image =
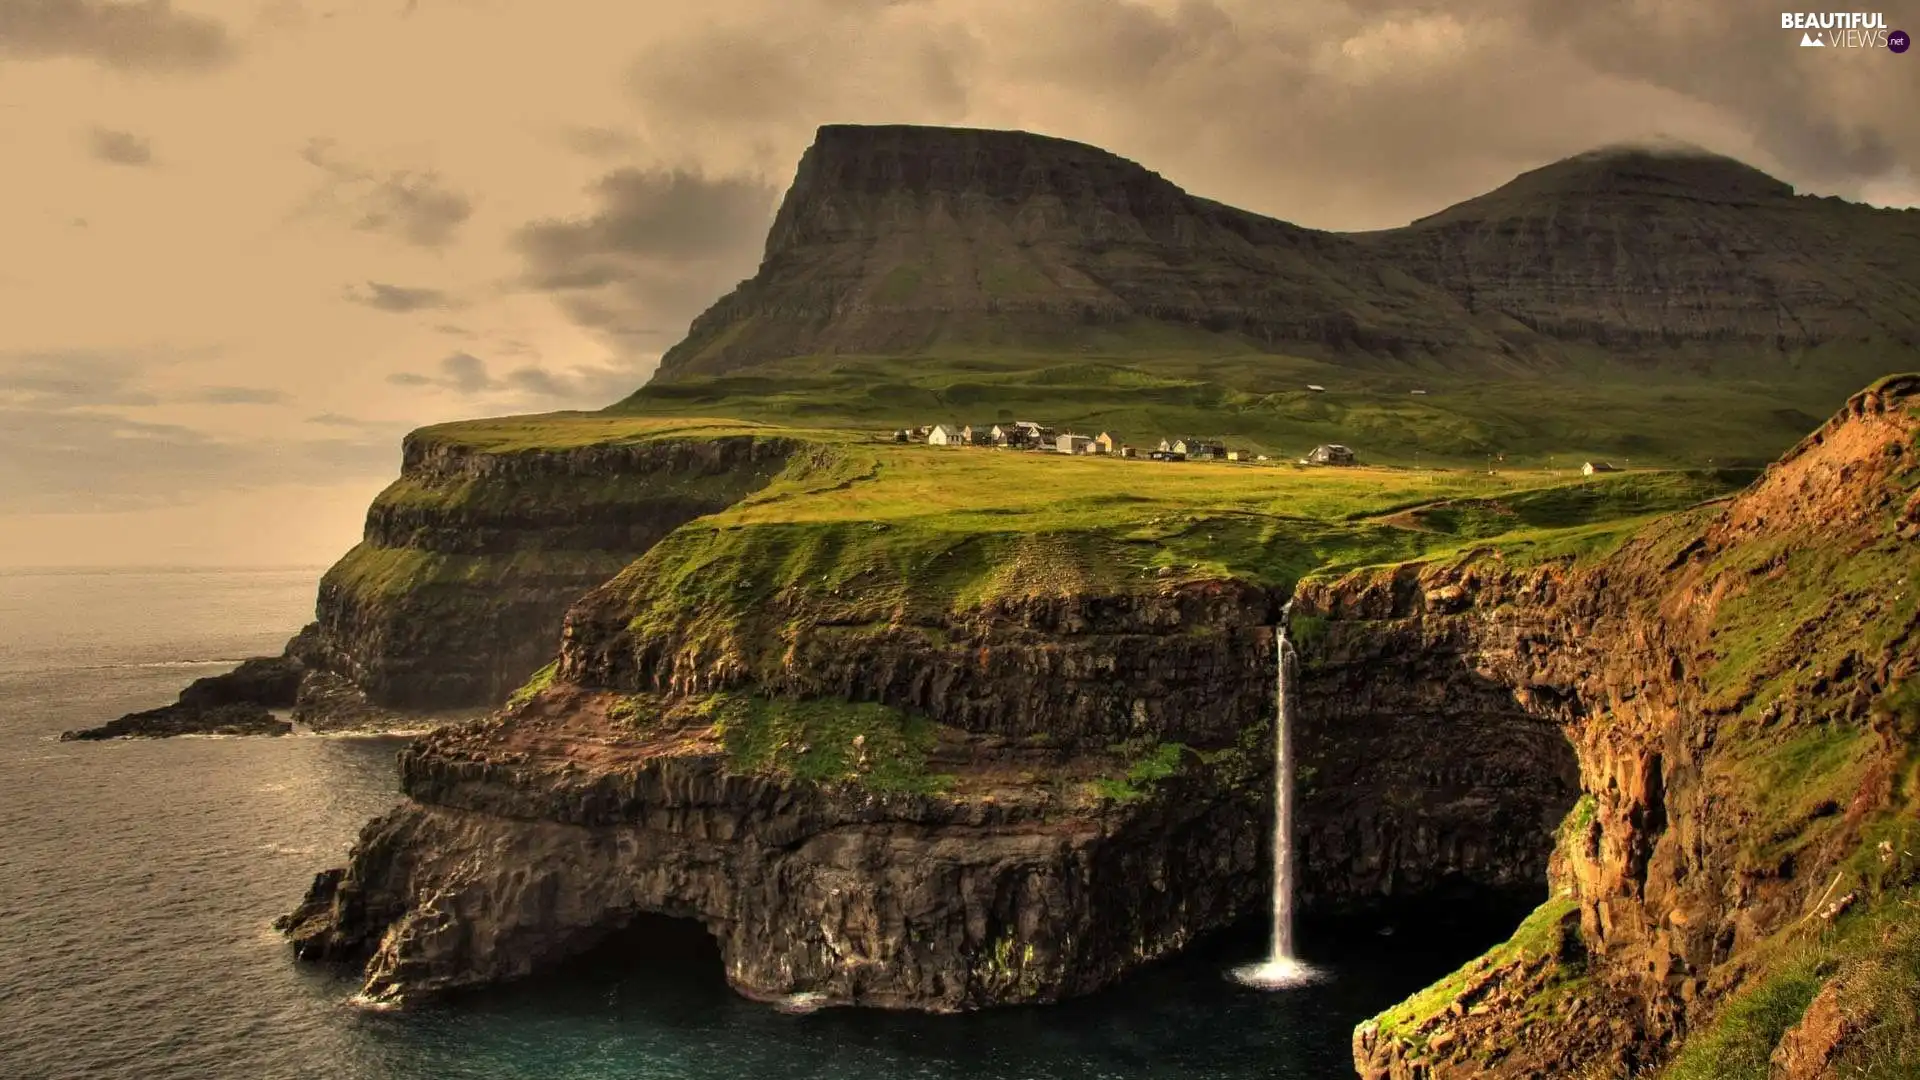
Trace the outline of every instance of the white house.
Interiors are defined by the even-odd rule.
[[[1620,471],[1618,468],[1606,462],[1599,462],[1589,461],[1583,464],[1582,471],[1584,475],[1591,476],[1597,473],[1608,473]]]
[[[1068,454],[1088,454],[1093,443],[1092,437],[1068,433],[1059,435],[1056,441],[1056,448],[1059,453]]]
[[[957,446],[962,445],[963,439],[960,431],[950,425],[942,424],[936,424],[930,429],[927,438],[928,444],[934,446]]]

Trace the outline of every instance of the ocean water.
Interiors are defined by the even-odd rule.
[[[577,1078],[868,1080],[1097,1080],[1142,1077],[1313,1080],[1351,1075],[1348,1042],[1352,1025],[1480,950],[1500,923],[1389,937],[1301,926],[1299,952],[1329,976],[1316,985],[1266,993],[1230,981],[1230,969],[1264,955],[1266,927],[1254,923],[1101,995],[1057,1006],[937,1017],[843,1009],[793,1016],[734,996],[722,982],[716,950],[696,927],[645,927],[561,972],[415,1010],[378,1014],[348,1005],[355,983],[339,974],[295,964],[269,922],[297,902],[315,870],[339,863],[362,823],[394,802],[396,739],[301,736],[61,744],[58,732],[168,701],[184,682],[247,655],[274,652],[310,615],[317,570],[228,572],[0,573],[0,1080],[87,1078],[410,1080]]]

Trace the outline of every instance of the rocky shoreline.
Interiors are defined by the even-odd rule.
[[[192,735],[251,736],[283,736],[305,731],[330,734],[372,734],[413,733],[446,723],[473,719],[485,713],[484,709],[399,709],[377,706],[347,679],[319,665],[318,624],[311,624],[292,638],[280,656],[248,658],[231,671],[197,679],[180,692],[175,703],[130,713],[92,728],[64,731],[60,741],[99,741],[135,738],[165,738]]]

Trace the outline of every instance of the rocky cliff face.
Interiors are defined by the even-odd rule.
[[[1897,893],[1917,872],[1905,848],[1872,842],[1906,815],[1914,736],[1907,698],[1920,665],[1912,587],[1920,525],[1920,377],[1899,377],[1855,397],[1844,411],[1725,507],[1662,521],[1599,562],[1516,566],[1492,556],[1355,576],[1302,589],[1299,608],[1325,627],[1315,656],[1415,656],[1503,699],[1502,711],[1560,729],[1576,754],[1583,800],[1561,833],[1552,876],[1566,932],[1492,955],[1434,993],[1359,1029],[1354,1054],[1363,1077],[1566,1076],[1577,1067],[1620,1076],[1660,1062],[1690,1031],[1705,1030],[1724,1002],[1765,982],[1775,955],[1810,942],[1851,906],[1897,908]]]
[[[725,657],[662,663],[663,643],[637,641],[616,614],[619,592],[611,586],[574,613],[553,687],[491,723],[444,731],[419,743],[403,760],[404,804],[365,832],[346,869],[325,873],[288,925],[303,956],[367,962],[367,993],[394,999],[517,976],[590,947],[641,913],[698,919],[719,941],[730,981],[745,994],[766,999],[948,1010],[1083,994],[1258,907],[1265,890],[1258,795],[1204,778],[1198,753],[1232,753],[1241,728],[1268,711],[1269,598],[1256,590],[1182,590],[1145,603],[985,610],[944,629],[973,637],[936,646],[910,633],[878,633],[846,649],[801,640],[788,653],[782,685],[754,683]],[[879,716],[872,727],[784,726],[758,709],[805,709],[824,700],[829,716]],[[1138,747],[1178,737],[1165,774],[1124,785]],[[1243,653],[1196,648],[1237,633],[1249,642]],[[1186,692],[1209,680],[1214,690],[1184,710]],[[845,765],[823,776],[815,763],[824,751]]]
[[[303,956],[366,963],[368,994],[394,999],[517,976],[588,948],[641,913],[697,919],[717,938],[733,985],[754,997],[944,1010],[1066,997],[1090,991],[1227,923],[1267,909],[1277,594],[1229,581],[1174,582],[1143,594],[1040,597],[879,624],[829,619],[823,596],[791,591],[711,638],[696,618],[657,625],[632,617],[636,595],[658,587],[641,570],[654,556],[574,608],[550,687],[494,721],[426,738],[403,761],[406,803],[367,829],[346,868],[324,874],[288,926]],[[1417,899],[1440,888],[1536,888],[1551,841],[1544,822],[1572,796],[1547,764],[1491,765],[1462,741],[1437,738],[1445,709],[1418,716],[1378,717],[1370,739],[1343,739],[1334,721],[1311,744],[1308,766],[1329,777],[1370,777],[1308,806],[1309,900],[1328,909]],[[1382,752],[1447,778],[1431,795],[1394,796],[1367,759]],[[1408,825],[1405,840],[1382,841],[1395,823]],[[1525,791],[1510,770],[1548,784]]]
[[[779,211],[758,273],[699,317],[685,340],[665,355],[656,382],[731,372],[781,358],[822,354],[906,354],[987,346],[1069,348],[1101,329],[1155,324],[1245,347],[1363,362],[1436,357],[1485,375],[1552,365],[1578,345],[1644,355],[1679,348],[1687,359],[1771,351],[1871,340],[1920,345],[1920,214],[1793,195],[1790,187],[1729,159],[1702,153],[1613,150],[1584,155],[1526,174],[1503,188],[1400,229],[1357,235],[1309,230],[1192,196],[1143,167],[1087,145],[1017,132],[835,125],[820,129]]]
[[[1303,904],[1351,912],[1367,906],[1397,907],[1432,894],[1539,896],[1543,891],[1556,830],[1581,791],[1575,755],[1558,723],[1516,702],[1509,688],[1475,672],[1461,655],[1466,643],[1441,635],[1417,638],[1381,630],[1377,624],[1324,621],[1311,608],[1320,598],[1311,588],[1302,596],[1296,646],[1301,655],[1294,741],[1301,766],[1296,785],[1296,810],[1301,830],[1296,855]]]
[[[784,1002],[957,1009],[1009,1001],[1045,1001],[1092,989],[1235,915],[1250,899],[1257,833],[1213,791],[1139,810],[1064,808],[1049,791],[991,780],[968,754],[969,797],[878,796],[855,789],[802,786],[730,770],[721,747],[705,731],[664,725],[651,743],[613,745],[593,716],[606,702],[570,694],[547,697],[511,722],[511,734],[445,732],[407,754],[402,768],[408,803],[368,829],[348,869],[324,874],[291,925],[302,956],[369,960],[367,994],[379,999],[411,998],[443,988],[512,978],[586,950],[643,912],[699,920],[721,946],[728,978],[744,994]]]
[[[566,609],[684,523],[732,505],[779,475],[801,444],[791,438],[725,433],[688,437],[611,437],[594,427],[592,416],[538,418],[538,435],[532,438],[512,420],[488,422],[458,438],[445,428],[417,431],[404,441],[402,475],[374,501],[363,540],[321,578],[316,621],[291,640],[282,656],[250,659],[234,672],[197,681],[176,703],[68,735],[75,739],[195,733],[286,734],[292,725],[269,710],[290,709],[293,720],[321,729],[383,728],[449,720],[498,704],[552,656]]]
[[[486,452],[428,434],[408,437],[401,476],[369,510],[365,540],[322,578],[318,604],[317,664],[381,707],[438,708],[496,704],[553,655],[562,617],[570,603],[609,578],[682,523],[724,508],[772,479],[794,448],[790,440],[745,436]]]

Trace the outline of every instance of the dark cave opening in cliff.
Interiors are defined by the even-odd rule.
[[[1549,894],[1548,867],[1561,827],[1581,796],[1579,761],[1562,722],[1507,685],[1445,656],[1412,649],[1398,671],[1373,663],[1309,668],[1298,725],[1305,766],[1297,780],[1297,877],[1304,915],[1301,941],[1316,933],[1350,941],[1373,935],[1397,945],[1436,941],[1464,961],[1503,941]],[[1578,705],[1555,701],[1559,713]]]
[[[620,919],[572,957],[539,976],[540,980],[583,986],[608,986],[633,982],[684,991],[699,996],[729,993],[719,943],[700,921],[648,913],[637,913]]]

